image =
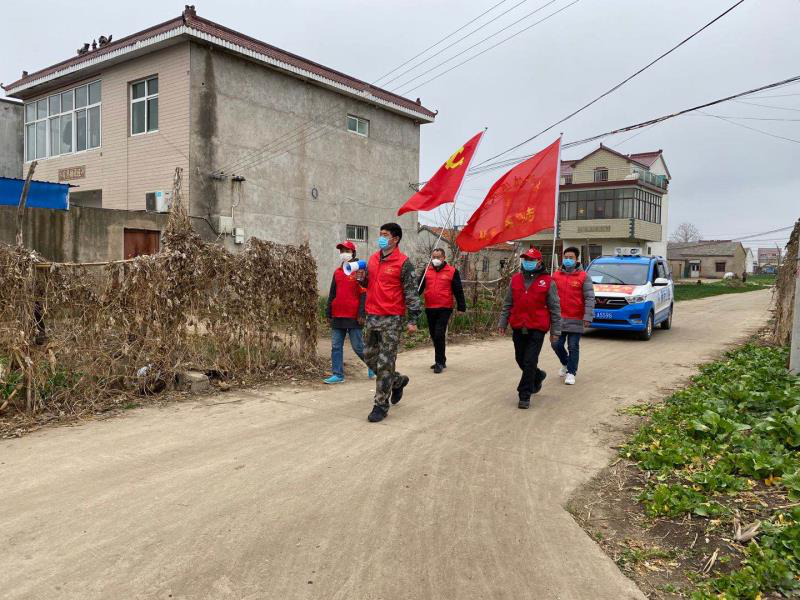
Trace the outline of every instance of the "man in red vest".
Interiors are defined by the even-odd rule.
[[[327,384],[335,384],[344,382],[343,348],[345,337],[349,336],[351,345],[357,356],[364,361],[362,334],[361,330],[365,317],[364,301],[366,291],[356,279],[355,275],[346,275],[341,267],[334,270],[328,297],[326,313],[331,325],[331,347],[332,375],[323,381]],[[339,253],[339,262],[343,265],[356,259],[356,246],[352,241],[345,241],[336,246]],[[368,377],[372,378],[374,374],[368,369]]]
[[[401,399],[409,378],[395,371],[396,357],[404,325],[410,333],[417,330],[416,323],[421,313],[420,301],[417,291],[417,281],[412,263],[398,248],[402,235],[402,228],[397,223],[388,223],[380,227],[378,242],[379,250],[369,258],[366,270],[357,272],[362,285],[366,285],[366,335],[365,358],[368,365],[377,375],[373,410],[368,417],[369,422],[378,422],[384,419],[388,413],[390,404],[397,404]]]
[[[563,251],[562,267],[552,276],[558,290],[561,309],[561,335],[552,346],[562,365],[559,375],[565,378],[565,384],[574,385],[578,366],[580,341],[581,336],[592,321],[595,298],[592,282],[578,261],[580,253],[576,247],[568,247]]]
[[[441,247],[432,251],[431,260],[431,266],[426,268],[420,290],[424,295],[426,314],[430,336],[433,342],[435,351],[435,362],[431,367],[436,374],[441,373],[446,367],[446,356],[445,352],[447,327],[455,305],[460,313],[466,311],[466,305],[459,271],[451,265],[447,264],[445,252]]]
[[[523,409],[530,408],[530,396],[539,392],[546,375],[544,371],[538,368],[538,361],[545,335],[550,331],[550,340],[553,344],[560,336],[560,308],[557,287],[544,267],[540,251],[533,247],[521,255],[521,270],[512,276],[498,323],[499,332],[504,335],[509,324],[512,328],[516,362],[523,372],[517,389],[519,397],[518,408]]]

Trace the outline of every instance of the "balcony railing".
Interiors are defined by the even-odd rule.
[[[615,182],[620,181],[642,182],[663,190],[667,190],[668,182],[666,176],[654,174],[648,171],[634,171],[630,169],[615,169],[610,169],[577,170],[569,174],[562,174],[561,181],[561,185],[577,184],[600,183],[611,181]]]

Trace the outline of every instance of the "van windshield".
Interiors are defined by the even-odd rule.
[[[637,285],[643,285],[648,282],[649,269],[649,265],[645,264],[607,263],[592,264],[587,272],[593,283],[600,284]]]

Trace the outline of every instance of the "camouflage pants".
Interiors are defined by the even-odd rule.
[[[376,389],[374,401],[376,405],[388,410],[393,386],[399,383],[401,376],[395,369],[395,363],[403,327],[403,316],[387,316],[367,315],[366,325],[364,356],[366,364],[376,373]]]

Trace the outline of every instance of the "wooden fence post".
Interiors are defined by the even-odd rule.
[[[29,189],[33,174],[37,165],[37,161],[33,161],[30,165],[22,191],[18,207],[16,223],[16,244],[19,248],[23,246],[23,223],[25,206]]]

